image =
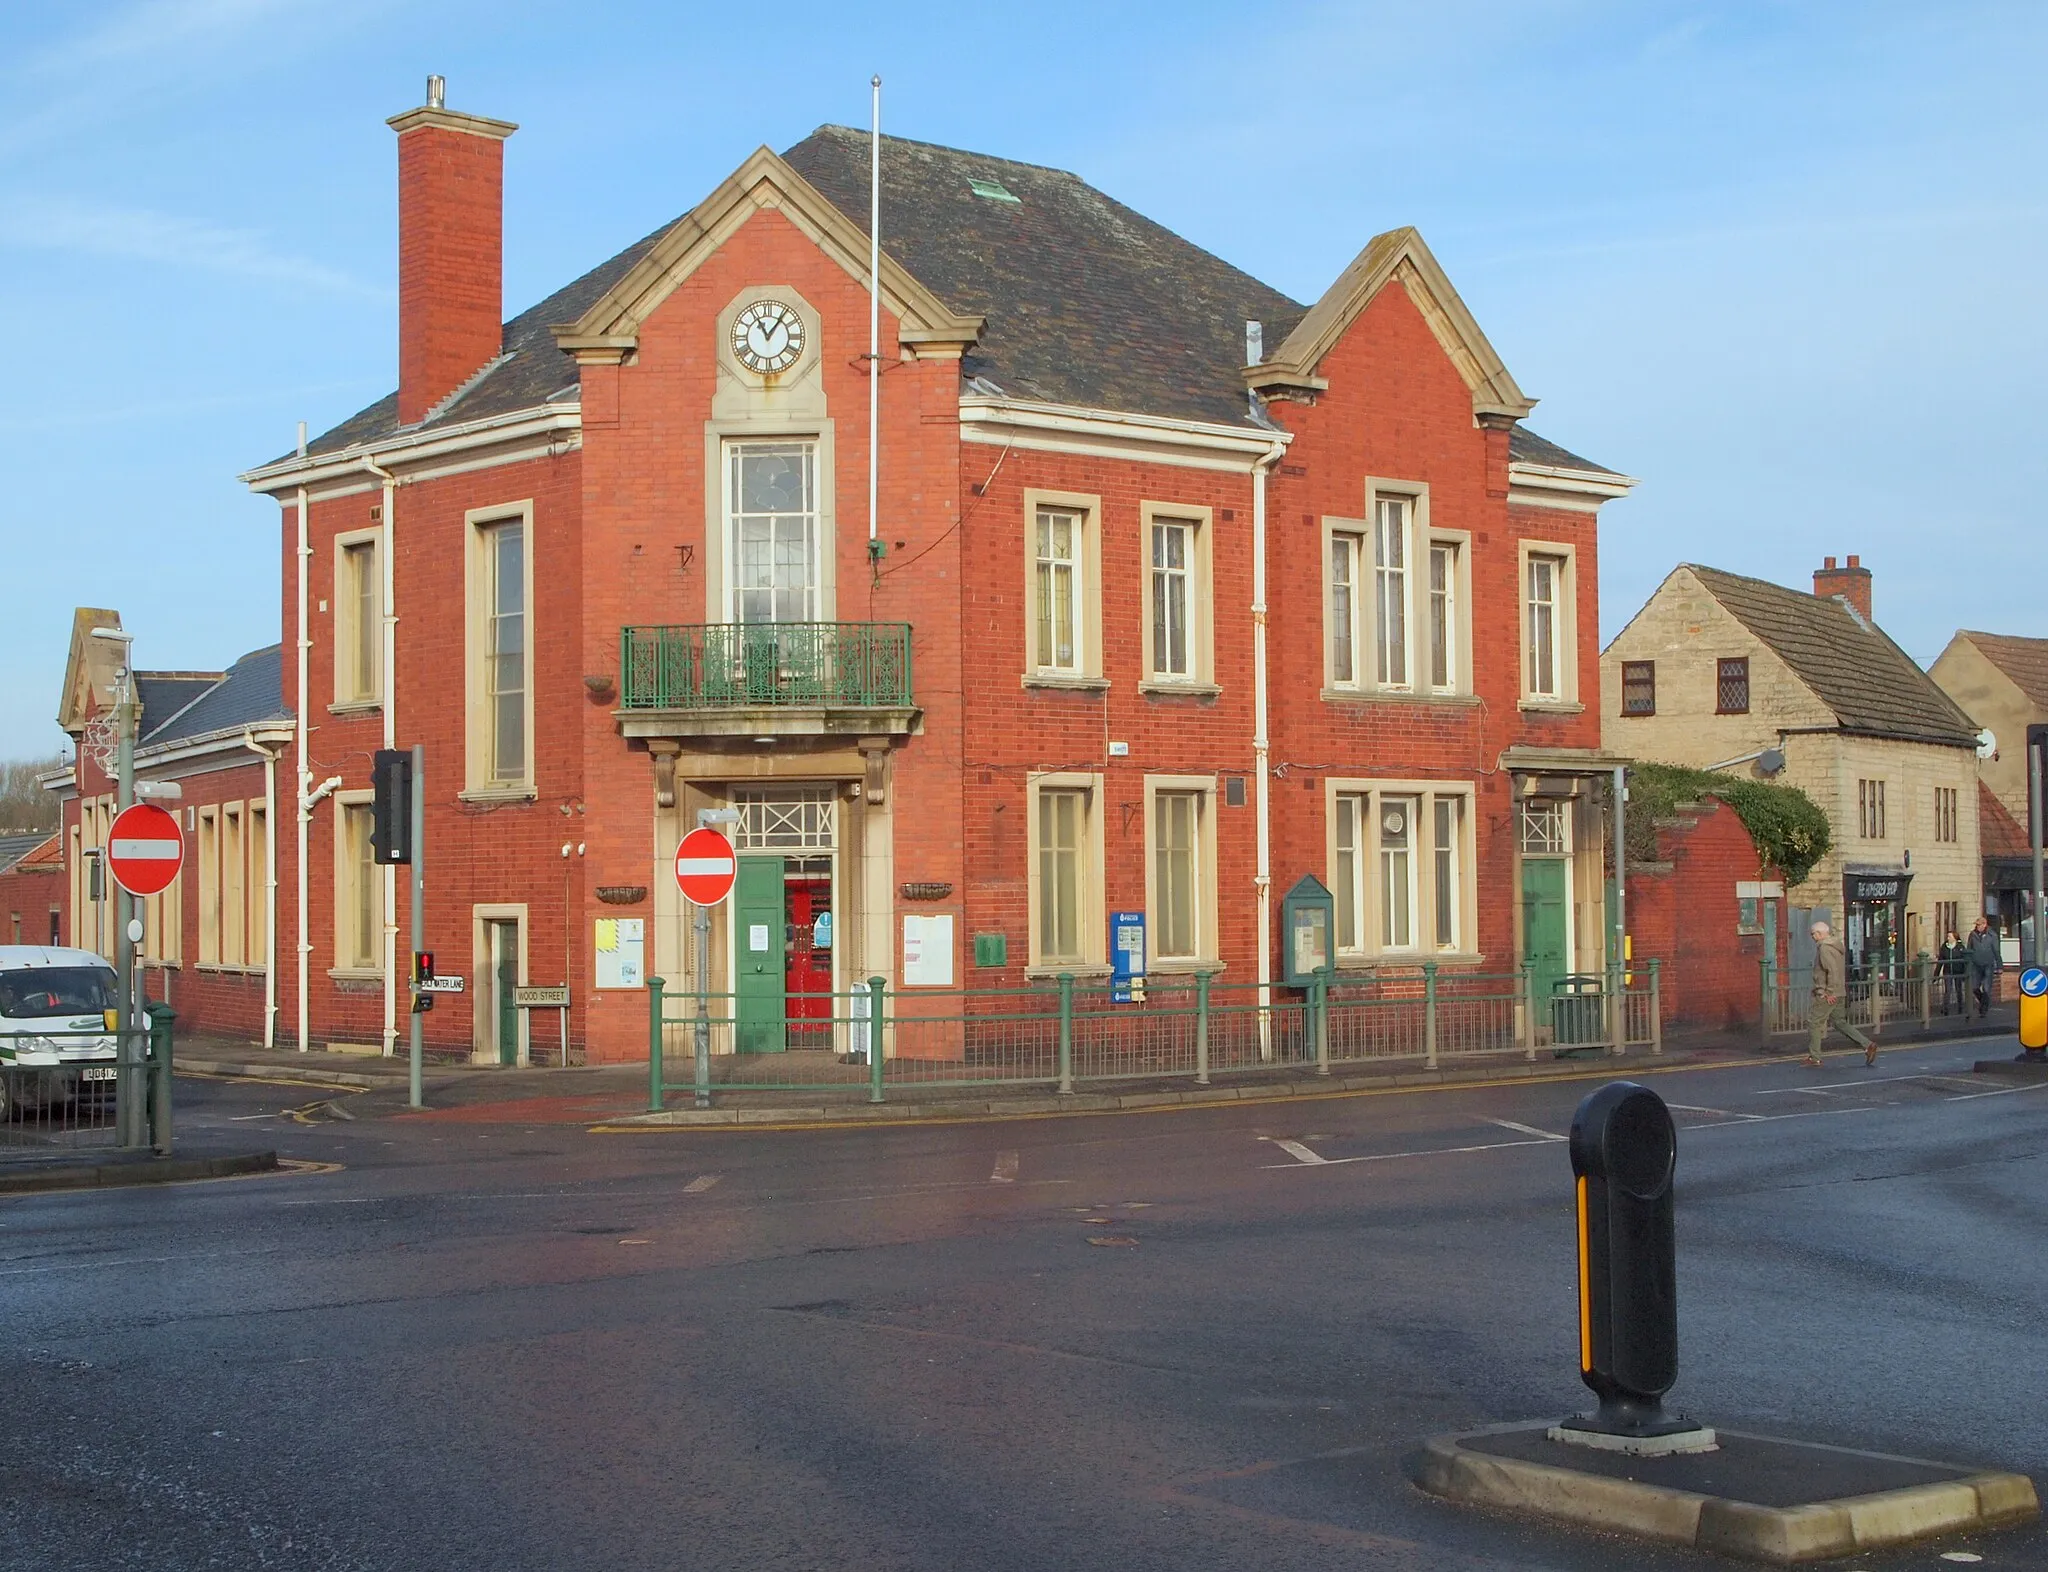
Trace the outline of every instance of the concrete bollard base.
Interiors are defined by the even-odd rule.
[[[1558,1522],[1779,1564],[1824,1560],[1968,1530],[2017,1525],[2039,1517],[2038,1493],[2027,1476],[1723,1430],[1716,1449],[1645,1456],[1557,1443],[1548,1421],[1500,1426],[1431,1439],[1415,1462],[1414,1477],[1420,1488],[1450,1501],[1541,1516]]]

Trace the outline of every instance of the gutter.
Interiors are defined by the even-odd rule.
[[[398,477],[366,455],[360,465],[382,481],[380,556],[382,606],[380,656],[380,697],[382,748],[395,750],[395,664],[397,615],[395,601],[395,491]],[[395,867],[381,863],[383,919],[382,967],[384,1004],[383,1057],[394,1057],[397,1037],[397,987],[395,969],[397,924]]]
[[[410,464],[474,448],[563,431],[581,434],[580,403],[550,402],[506,414],[412,431],[324,454],[289,457],[253,468],[236,477],[253,491],[272,496],[295,487],[310,487],[364,473],[382,473],[379,462]]]

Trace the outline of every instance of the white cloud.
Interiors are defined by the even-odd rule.
[[[272,250],[258,232],[220,227],[175,215],[68,199],[41,200],[25,197],[0,204],[0,247],[69,251],[116,259],[168,264],[344,294],[382,298],[389,292],[371,287],[330,266]]]
[[[165,52],[212,45],[235,38],[279,13],[302,8],[299,0],[142,0],[56,41],[31,57],[28,64],[36,73],[53,74],[82,70],[138,59],[158,60]]]

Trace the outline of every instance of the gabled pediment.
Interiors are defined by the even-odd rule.
[[[122,628],[120,614],[112,609],[81,607],[76,609],[57,721],[61,729],[75,735],[84,728],[93,713],[114,703],[116,678],[123,660],[124,646],[117,641],[93,638],[90,631],[97,627]]]
[[[1537,402],[1524,395],[1416,229],[1405,227],[1376,236],[1313,306],[1279,347],[1259,364],[1245,369],[1246,384],[1260,391],[1319,390],[1328,385],[1319,372],[1321,362],[1355,320],[1389,283],[1401,283],[1471,391],[1475,417],[1522,418]]]
[[[573,322],[553,328],[559,347],[582,358],[620,359],[637,347],[641,326],[662,303],[758,211],[778,210],[828,257],[865,286],[870,262],[868,235],[765,145],[694,209],[669,228],[616,285]],[[879,272],[883,306],[899,322],[899,342],[927,355],[957,355],[979,337],[984,319],[957,315],[930,290],[886,254],[886,233]]]

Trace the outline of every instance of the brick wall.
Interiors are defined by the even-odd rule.
[[[1656,860],[1629,867],[1627,918],[1637,975],[1652,956],[1662,962],[1660,977],[1662,1012],[1666,1026],[1752,1032],[1758,1025],[1764,936],[1738,932],[1738,885],[1778,879],[1775,869],[1760,869],[1754,843],[1733,809],[1710,799],[1658,824]],[[1785,902],[1778,898],[1778,964],[1787,965]]]

